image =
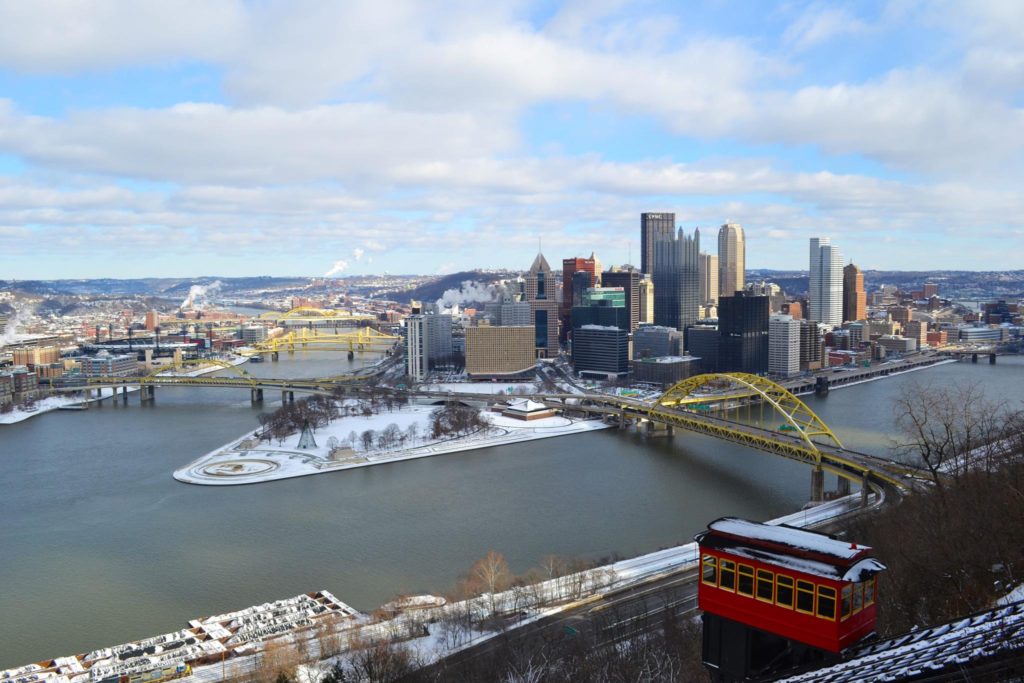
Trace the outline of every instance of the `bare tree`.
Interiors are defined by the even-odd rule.
[[[378,437],[378,445],[384,448],[392,448],[398,444],[402,433],[397,424],[391,423],[384,428],[380,433]]]
[[[368,429],[363,431],[360,437],[364,450],[370,450],[374,443],[375,438],[375,434],[374,430]]]
[[[289,679],[297,666],[302,663],[302,656],[297,650],[294,644],[285,638],[278,638],[266,642],[256,661],[252,677],[248,679],[257,683],[272,683],[278,680],[282,674]]]
[[[908,463],[924,465],[941,494],[947,479],[957,480],[972,468],[980,468],[990,472],[994,464],[990,456],[1000,438],[1007,417],[1004,404],[987,400],[977,384],[967,384],[952,388],[943,388],[911,381],[903,389],[895,402],[895,422],[902,436],[896,449]]]
[[[350,655],[349,660],[354,680],[359,681],[371,681],[375,683],[390,683],[398,680],[410,674],[418,668],[419,664],[410,652],[400,644],[379,641],[368,646],[357,649]]]
[[[419,434],[419,427],[418,423],[414,422],[410,423],[406,429],[406,437],[410,443],[414,443],[417,441]]]

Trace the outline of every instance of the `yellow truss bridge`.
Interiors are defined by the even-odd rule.
[[[297,350],[336,351],[387,351],[401,341],[401,337],[387,334],[370,327],[360,327],[349,332],[337,333],[327,333],[316,329],[304,328],[294,329],[282,335],[270,338],[254,344],[249,354],[278,353],[282,351],[293,352]]]
[[[348,321],[355,322],[375,320],[375,316],[368,314],[363,314],[337,309],[324,309],[312,307],[296,307],[284,313],[273,311],[264,313],[259,316],[260,320],[302,322],[335,321]]]

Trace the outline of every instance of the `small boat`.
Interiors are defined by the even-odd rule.
[[[58,410],[73,410],[75,411],[86,410],[87,408],[81,404],[70,404],[68,405],[64,405],[58,406]]]

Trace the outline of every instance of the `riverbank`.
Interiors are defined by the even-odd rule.
[[[234,681],[254,671],[254,664],[271,642],[299,644],[318,655],[307,659],[306,667],[318,661],[332,661],[368,644],[401,642],[403,646],[419,653],[422,664],[431,663],[507,632],[503,629],[486,628],[481,624],[517,613],[513,629],[556,614],[611,591],[620,590],[698,566],[698,544],[691,542],[538,582],[525,590],[521,587],[451,603],[441,596],[420,595],[396,599],[377,611],[391,615],[381,620],[353,608],[324,589],[221,614],[191,619],[178,630],[119,645],[101,647],[73,656],[59,657],[0,671],[0,679],[7,680],[36,680],[69,681],[89,675],[90,680],[163,670],[185,672],[184,681],[218,680],[230,671]],[[807,528],[849,513],[861,507],[860,496],[856,494],[766,522]],[[462,614],[476,615],[472,623],[458,624],[450,617]],[[872,507],[882,500],[872,493]],[[333,653],[320,649],[333,643]]]
[[[895,369],[888,374],[881,374],[863,379],[828,386],[830,391],[836,391],[841,389],[895,377],[905,374],[929,369],[953,363],[958,363],[959,361],[955,359],[947,359],[928,364]],[[814,394],[814,389],[802,391],[794,392],[797,396]]]
[[[174,479],[185,483],[216,486],[251,484],[365,467],[574,434],[608,428],[601,420],[585,420],[555,416],[525,421],[495,413],[482,413],[489,426],[478,432],[445,440],[423,439],[430,432],[429,421],[435,406],[410,406],[400,410],[368,416],[352,416],[339,418],[313,433],[315,444],[300,449],[301,434],[294,434],[275,445],[258,441],[249,433],[173,472]],[[374,448],[372,444],[379,434],[392,427],[393,434],[401,435],[400,442],[389,448]],[[368,432],[372,432],[368,441],[362,437]]]
[[[96,390],[99,395],[84,398],[79,396],[61,395],[54,395],[38,400],[31,410],[24,410],[16,409],[9,413],[0,415],[0,425],[7,424],[15,424],[39,415],[57,410],[99,401],[114,397],[118,390],[114,388],[102,388]],[[208,374],[224,369],[221,365],[210,365],[180,373],[171,373],[172,367],[160,375],[192,377]],[[245,363],[249,360],[244,357],[235,356],[225,360],[234,367]],[[138,386],[129,386],[126,391],[133,393],[138,391]]]

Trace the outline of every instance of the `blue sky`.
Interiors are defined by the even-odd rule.
[[[709,235],[725,220],[744,224],[751,268],[805,268],[806,238],[827,235],[861,267],[893,269],[1020,269],[1024,230],[1024,4],[1016,0],[895,0],[872,2],[623,2],[612,0],[565,2],[327,2],[299,1],[0,2],[0,278],[362,274],[374,272],[441,273],[470,268],[528,268],[541,236],[549,260],[596,252],[606,265],[638,258],[640,211],[674,211],[680,225]]]

